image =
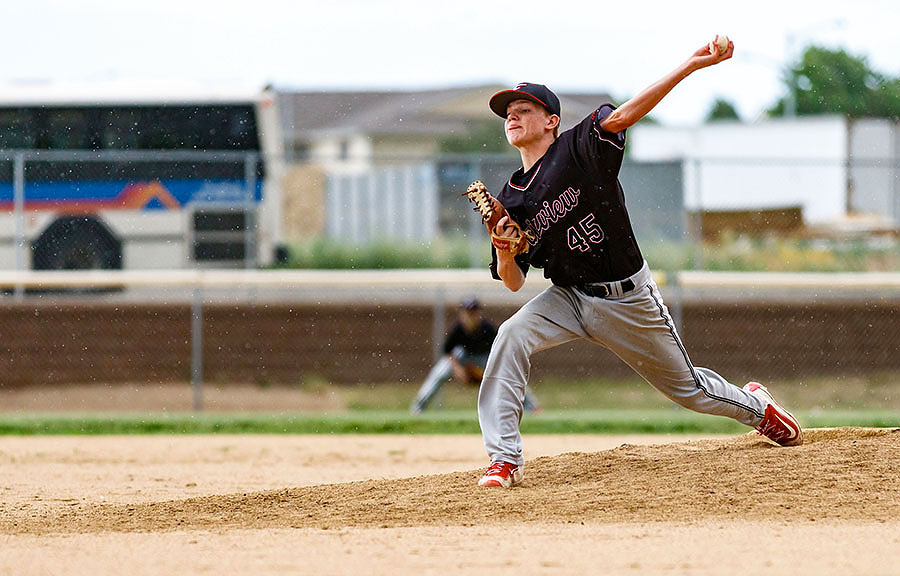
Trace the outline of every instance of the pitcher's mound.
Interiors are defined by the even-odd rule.
[[[524,484],[509,490],[476,487],[482,470],[390,480],[376,480],[132,505],[86,505],[63,514],[17,521],[16,526],[0,525],[6,533],[149,531],[184,529],[242,529],[312,527],[320,528],[467,525],[491,525],[507,523],[610,523],[650,521],[689,522],[700,519],[719,518],[779,521],[837,519],[900,520],[900,429],[835,428],[805,430],[805,445],[782,449],[753,433],[735,438],[642,446],[627,445],[597,453],[572,453],[526,461]]]

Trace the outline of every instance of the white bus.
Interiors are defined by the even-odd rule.
[[[280,214],[283,144],[274,94],[268,90],[102,84],[80,86],[45,84],[0,86],[0,269],[141,269],[207,267],[253,267],[272,263],[280,244]]]

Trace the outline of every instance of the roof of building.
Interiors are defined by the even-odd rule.
[[[473,121],[498,121],[487,105],[490,96],[504,87],[496,85],[477,86],[415,91],[318,91],[298,92],[282,90],[278,93],[286,135],[297,141],[307,141],[318,136],[363,133],[374,135],[444,134],[464,132]],[[606,93],[584,94],[559,93],[563,114],[562,127],[571,126],[599,105],[612,100]]]

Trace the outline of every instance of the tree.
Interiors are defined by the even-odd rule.
[[[707,115],[706,122],[711,122],[721,120],[740,120],[740,117],[736,109],[732,103],[719,97],[715,102]]]
[[[810,46],[804,52],[800,61],[787,69],[785,82],[788,93],[794,95],[794,107],[797,115],[841,114],[852,118],[867,117],[883,117],[900,118],[900,79],[888,77],[870,68],[866,58],[853,56],[843,50],[833,51],[822,47]],[[767,112],[772,116],[784,116],[791,102],[784,96]]]

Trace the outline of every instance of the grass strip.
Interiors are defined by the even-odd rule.
[[[475,412],[445,410],[415,416],[399,411],[364,411],[329,414],[285,413],[273,414],[251,413],[121,414],[87,413],[0,415],[0,435],[106,435],[139,434],[479,434],[480,430]],[[557,411],[525,416],[521,427],[524,434],[614,434],[743,433],[749,428],[729,419],[698,414],[680,409],[649,410],[607,410]],[[894,411],[817,411],[796,414],[805,427],[900,427],[900,414]]]

